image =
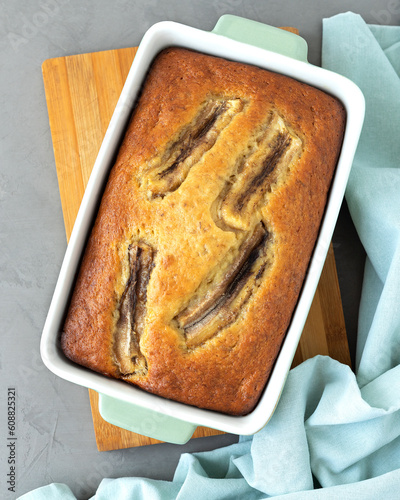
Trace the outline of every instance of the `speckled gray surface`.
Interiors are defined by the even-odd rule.
[[[1,162],[0,179],[0,310],[2,330],[0,341],[0,498],[12,499],[34,488],[53,482],[66,482],[80,499],[92,495],[103,477],[140,476],[171,480],[181,453],[215,448],[236,441],[237,437],[229,435],[193,440],[183,447],[165,444],[125,450],[99,453],[96,447],[87,390],[60,379],[48,371],[41,362],[39,351],[40,336],[66,246],[64,229],[40,65],[48,58],[138,45],[146,29],[157,21],[172,20],[207,30],[212,29],[221,14],[232,13],[277,26],[296,25],[309,45],[309,61],[320,64],[322,18],[349,10],[361,13],[367,22],[378,24],[400,24],[399,4],[390,0],[357,0],[329,2],[264,0],[164,1],[92,0],[17,0],[0,2],[0,56],[1,66],[0,111]],[[363,254],[345,208],[341,213],[334,241],[350,344],[354,346],[359,295],[363,264]],[[7,491],[10,455],[7,399],[8,388],[16,388],[16,466],[16,494]]]

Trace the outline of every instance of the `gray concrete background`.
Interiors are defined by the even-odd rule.
[[[360,13],[368,23],[398,25],[400,20],[400,4],[398,0],[299,1],[259,0],[169,1],[81,0],[1,0],[0,5],[0,99],[1,105],[0,134],[0,218],[0,316],[1,320],[0,357],[0,498],[14,498],[34,488],[53,482],[67,483],[79,498],[87,498],[92,495],[103,477],[140,476],[162,479],[171,479],[181,453],[213,449],[236,441],[237,437],[228,435],[194,440],[183,446],[164,444],[111,452],[99,453],[96,448],[87,390],[59,379],[43,366],[39,353],[40,336],[66,246],[66,242],[40,65],[48,58],[138,45],[145,31],[154,23],[163,20],[172,20],[207,30],[212,29],[221,14],[231,13],[277,26],[288,25],[296,26],[309,45],[309,61],[320,64],[322,19],[348,10]],[[334,243],[350,344],[354,352],[359,297],[363,266],[363,253],[344,205],[335,234]],[[9,449],[7,445],[7,390],[13,386],[17,391],[16,448],[16,495],[7,491],[7,480]]]

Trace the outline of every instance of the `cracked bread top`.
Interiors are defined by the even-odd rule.
[[[63,351],[70,359],[97,372],[126,381],[158,395],[200,407],[235,415],[245,415],[254,408],[266,383],[290,322],[318,233],[331,181],[341,146],[345,122],[345,112],[341,103],[328,94],[285,76],[254,67],[179,48],[169,48],[159,54],[151,67],[108,181],[77,279],[61,338]]]

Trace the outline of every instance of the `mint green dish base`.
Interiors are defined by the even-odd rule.
[[[184,444],[192,437],[197,425],[184,421],[163,413],[141,407],[103,394],[99,394],[99,410],[103,419],[116,426],[145,436],[175,444]],[[247,44],[251,47],[256,47],[268,50],[307,63],[307,44],[304,39],[290,32],[254,21],[231,15],[224,15],[218,21],[211,33]]]
[[[222,35],[228,38],[260,48],[264,49],[305,62],[307,62],[308,47],[306,41],[298,35],[282,29],[274,27],[255,21],[246,19],[232,15],[223,15],[220,18],[211,33]]]
[[[184,444],[189,441],[197,426],[174,417],[135,405],[103,394],[99,394],[99,412],[103,419],[112,424],[132,432],[163,441],[176,444]]]

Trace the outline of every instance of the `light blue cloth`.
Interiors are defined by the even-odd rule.
[[[327,500],[334,499],[371,500],[400,498],[400,131],[400,27],[367,26],[357,14],[345,13],[323,21],[323,65],[354,80],[363,91],[367,102],[366,120],[346,194],[352,216],[368,256],[360,312],[356,378],[349,368],[327,357],[319,356],[305,362],[290,372],[280,403],[270,423],[252,438],[241,438],[239,443],[215,451],[182,456],[172,483],[139,478],[103,479],[93,500],[160,499],[261,499],[271,497],[288,500]],[[53,484],[20,497],[25,500],[59,499],[74,500],[75,496],[66,486]],[[323,487],[314,489],[314,476]]]

